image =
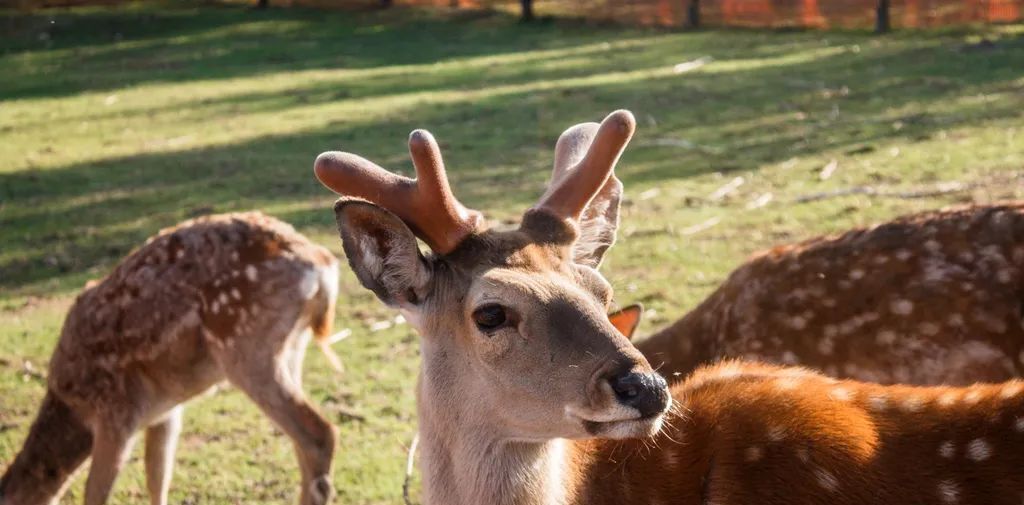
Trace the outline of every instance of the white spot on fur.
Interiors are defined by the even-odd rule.
[[[931,239],[924,243],[924,248],[932,253],[938,253],[941,249],[941,245],[937,240]]]
[[[832,337],[825,336],[818,341],[817,348],[819,352],[823,355],[831,355],[834,350],[834,341]]]
[[[936,335],[940,332],[940,326],[932,322],[924,322],[919,325],[919,332],[923,335],[927,336],[932,337]]]
[[[755,462],[760,460],[763,456],[763,449],[759,446],[755,445],[749,447],[745,450],[744,457],[747,462]]]
[[[1024,417],[1017,417],[1014,423],[1014,427],[1017,432],[1024,432]]]
[[[798,363],[798,359],[794,352],[786,351],[782,354],[781,359],[783,363],[792,365]]]
[[[910,396],[903,401],[902,406],[903,410],[910,413],[918,412],[922,409],[924,405],[924,401],[921,397],[915,396]]]
[[[825,469],[817,468],[814,472],[818,483],[825,489],[829,491],[834,491],[838,488],[839,482],[835,475]]]
[[[896,333],[891,330],[886,329],[878,332],[876,336],[876,343],[883,345],[890,345],[894,343],[897,337]]]
[[[809,450],[805,447],[799,447],[796,451],[796,455],[801,462],[806,463],[809,461]]]
[[[905,261],[909,259],[913,256],[913,253],[906,248],[898,250],[895,254],[896,258],[901,261]]]
[[[774,442],[778,442],[784,439],[786,435],[786,431],[784,427],[778,425],[774,425],[768,429],[767,435],[769,439]]]
[[[891,302],[890,306],[890,310],[893,314],[900,315],[909,315],[913,312],[914,308],[914,304],[910,300],[904,299],[896,299]]]
[[[976,462],[980,462],[988,459],[991,455],[991,446],[983,439],[979,438],[971,441],[967,446],[967,454],[968,458]]]
[[[939,482],[937,489],[939,496],[944,503],[951,504],[957,503],[960,493],[959,488],[955,482],[948,480],[944,480]]]
[[[981,391],[976,389],[972,389],[966,394],[963,399],[965,403],[972,404],[976,404],[981,399],[982,395]]]
[[[850,279],[857,280],[862,279],[865,275],[865,274],[864,270],[858,268],[850,271],[849,274]]]
[[[868,398],[868,402],[871,408],[877,411],[883,411],[887,408],[888,402],[888,396],[884,393],[875,393]]]
[[[220,305],[216,300],[211,303],[211,312],[215,314],[219,313]]]
[[[947,321],[948,325],[956,327],[962,327],[964,324],[964,319],[962,315],[958,313],[954,313],[948,317]]]
[[[230,257],[232,261],[238,261],[239,259],[239,253],[236,251],[232,251]]]
[[[800,379],[793,377],[783,377],[774,381],[775,387],[780,390],[785,391],[796,389],[801,383]]]
[[[256,267],[253,265],[247,265],[245,268],[245,274],[247,278],[250,282],[255,282],[258,278],[258,273]]]
[[[1018,395],[1024,388],[1024,384],[1018,381],[1012,381],[1005,384],[1002,388],[1000,392],[1000,397],[1007,399],[1011,398]]]
[[[952,390],[944,393],[938,397],[937,402],[940,406],[947,407],[951,406],[958,400],[959,394],[956,390]]]
[[[952,459],[955,454],[955,447],[953,441],[946,441],[939,445],[938,453],[941,457],[948,459]]]
[[[848,401],[852,399],[852,395],[851,391],[845,388],[841,387],[837,387],[830,390],[829,396],[834,399],[840,401]]]
[[[226,306],[229,300],[227,294],[224,292],[220,292],[222,293],[219,293],[217,301]]]
[[[236,300],[240,300],[241,296],[240,291],[236,288],[232,288],[230,292],[231,296]]]
[[[792,328],[796,330],[801,330],[807,327],[807,320],[800,316],[794,316],[788,320],[788,325]]]

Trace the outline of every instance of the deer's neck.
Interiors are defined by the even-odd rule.
[[[418,404],[420,440],[420,465],[422,470],[425,505],[566,505],[571,503],[573,481],[572,474],[574,450],[572,441],[558,439],[540,442],[515,440],[495,429],[493,420],[478,402],[465,401],[469,393],[459,385],[458,365],[449,362],[454,353],[433,351],[425,343],[423,354],[423,371],[420,377]]]
[[[59,495],[71,476],[81,465],[89,454],[92,443],[92,432],[71,410],[68,405],[58,398],[52,391],[48,391],[23,447],[0,479],[0,503],[6,497],[13,503],[45,503]]]

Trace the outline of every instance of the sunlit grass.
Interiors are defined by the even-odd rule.
[[[1024,137],[1024,26],[899,34],[880,38],[858,32],[652,31],[559,23],[522,25],[506,14],[459,17],[446,11],[328,12],[133,2],[119,9],[98,8],[30,14],[0,13],[12,36],[0,39],[0,377],[0,465],[14,457],[45,388],[41,375],[70,301],[86,280],[104,275],[127,252],[160,228],[198,214],[258,208],[282,218],[341,255],[329,206],[334,198],[311,179],[311,160],[324,149],[350,149],[395,170],[410,171],[404,142],[411,128],[428,127],[441,141],[454,185],[462,200],[496,220],[511,221],[541,193],[558,133],[575,122],[596,120],[617,107],[636,112],[640,129],[618,170],[628,189],[619,239],[604,268],[621,302],[642,301],[649,309],[647,329],[674,319],[705,296],[744,256],[764,247],[953,203],[1023,197]],[[394,317],[344,271],[337,324],[354,335],[336,347],[349,369],[337,377],[315,351],[307,361],[307,389],[341,431],[335,475],[340,503],[399,503],[405,447],[415,429],[413,406],[417,343],[405,325],[371,333],[370,324]],[[175,503],[278,503],[294,498],[298,474],[288,442],[236,391],[221,391],[190,406],[171,497]],[[918,199],[842,197],[797,204],[798,197],[866,185],[908,190],[953,181],[978,184],[970,191]],[[134,459],[118,484],[113,503],[139,503],[145,496],[141,464]],[[739,176],[744,183],[718,201],[710,195]],[[674,67],[706,57],[704,66],[679,74]],[[835,172],[823,181],[820,170],[835,160]],[[80,501],[81,481],[66,502]]]

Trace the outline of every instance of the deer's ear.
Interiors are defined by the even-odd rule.
[[[616,329],[630,340],[634,337],[634,333],[640,321],[643,310],[642,306],[638,304],[633,304],[619,310],[608,315],[609,320]]]
[[[363,200],[342,198],[335,205],[335,213],[339,232],[348,261],[363,286],[371,290],[385,303],[391,306],[406,308],[419,304],[425,295],[430,279],[429,265],[421,253],[414,234],[399,218],[389,211]]]
[[[617,157],[611,163],[610,174],[605,182],[593,196],[578,218],[579,236],[573,247],[574,262],[598,269],[607,250],[614,244],[619,223],[620,204],[623,191],[623,185],[613,172]],[[551,181],[548,189],[549,193],[563,184],[566,179],[572,176],[574,171],[582,169],[578,166],[591,148],[601,126],[597,123],[580,123],[564,131],[556,143],[554,164]]]
[[[623,184],[612,174],[598,193],[587,206],[579,222],[580,235],[573,248],[574,261],[595,268],[599,267],[607,250],[615,243],[619,219],[620,202],[623,191]]]

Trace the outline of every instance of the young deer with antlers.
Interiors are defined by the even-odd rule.
[[[665,376],[685,376],[698,366],[726,358],[762,359],[782,364],[800,364],[824,371],[827,375],[884,383],[945,384],[965,385],[976,381],[999,382],[1024,374],[1024,202],[998,205],[980,205],[903,217],[870,229],[857,229],[833,238],[820,238],[763,252],[736,270],[711,296],[680,320],[636,345]]]
[[[226,378],[249,396],[294,441],[302,474],[301,504],[325,504],[332,494],[330,475],[335,435],[333,426],[320,415],[303,395],[301,369],[306,347],[312,334],[322,344],[332,328],[338,281],[337,261],[328,250],[309,241],[287,224],[256,212],[199,218],[162,231],[120,263],[108,277],[87,287],[78,297],[66,318],[60,340],[50,362],[47,393],[23,448],[0,480],[0,504],[13,505],[55,504],[71,476],[90,454],[92,459],[85,492],[85,505],[104,504],[139,428],[146,429],[145,465],[151,504],[166,504],[174,453],[182,420],[183,403]]]
[[[347,259],[362,283],[387,304],[399,309],[421,335],[422,367],[417,394],[426,505],[661,503],[940,503],[1008,497],[1020,501],[1024,408],[1021,383],[964,390],[916,389],[834,381],[803,370],[731,363],[700,372],[672,391],[606,315],[612,289],[595,269],[614,237],[621,186],[611,171],[636,127],[632,114],[619,110],[599,124],[581,124],[567,130],[557,142],[552,183],[540,202],[526,213],[517,231],[487,230],[479,214],[462,206],[450,192],[437,143],[424,131],[413,132],[409,144],[418,179],[401,178],[356,155],[334,152],[321,154],[314,168],[320,181],[343,196],[334,207]],[[427,242],[434,254],[421,256],[415,237]],[[685,415],[668,413],[673,397]],[[923,470],[913,462],[933,464],[933,470]]]

